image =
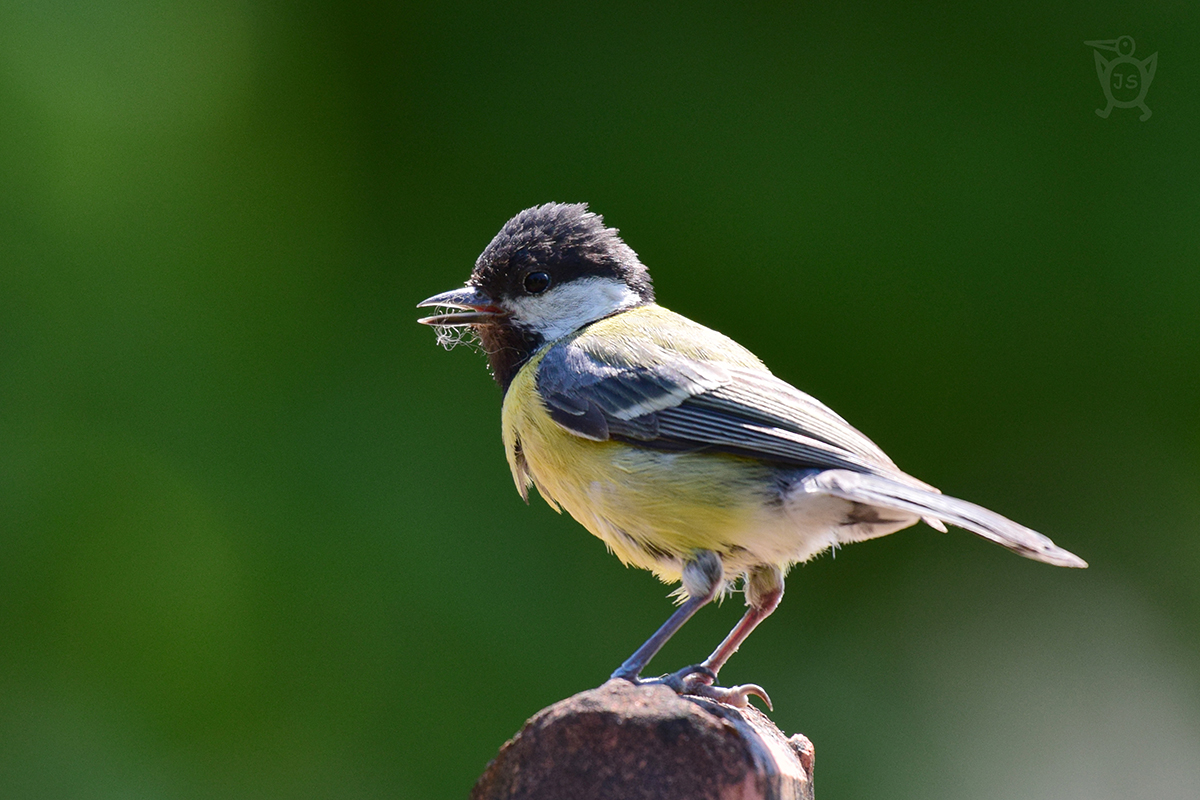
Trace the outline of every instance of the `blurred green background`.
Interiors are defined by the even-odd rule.
[[[13,2],[0,7],[0,786],[3,798],[461,798],[503,741],[540,707],[601,682],[670,611],[666,586],[622,566],[577,524],[515,494],[499,442],[499,394],[477,353],[439,350],[413,305],[462,281],[496,229],[519,209],[550,200],[591,202],[651,266],[662,302],[749,345],[780,375],[832,405],[915,475],[1042,530],[1092,563],[1086,572],[1049,569],[959,533],[918,528],[795,568],[782,606],[721,676],[768,687],[780,726],[816,742],[819,796],[921,798],[1195,798],[1200,792],[1200,12],[1194,3],[1095,3],[802,9],[786,2],[693,8],[455,5],[101,1],[88,4]],[[1089,41],[1128,34],[1158,62],[1145,123],[1126,108],[1106,119]],[[741,614],[738,599],[701,612],[652,665],[659,673],[702,658]]]

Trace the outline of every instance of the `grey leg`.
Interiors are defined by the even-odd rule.
[[[719,557],[711,551],[700,551],[684,565],[682,581],[689,597],[647,641],[641,646],[610,676],[623,679],[636,683],[644,683],[640,676],[641,672],[671,637],[704,605],[712,601],[719,591],[724,580],[723,567]],[[687,668],[693,672],[696,668]]]

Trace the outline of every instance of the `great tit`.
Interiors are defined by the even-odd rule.
[[[755,355],[726,336],[656,304],[650,275],[633,249],[584,204],[550,203],[524,210],[507,222],[479,257],[466,286],[433,296],[418,305],[441,311],[419,321],[438,330],[443,343],[473,332],[503,393],[502,438],[516,489],[527,502],[531,484],[553,508],[566,510],[625,563],[650,570],[665,582],[681,582],[679,607],[612,675],[636,683],[665,683],[677,691],[743,706],[751,694],[771,703],[758,685],[717,687],[717,673],[755,627],[779,605],[788,569],[830,548],[887,535],[922,521],[941,532],[952,524],[1028,558],[1059,566],[1083,568],[1087,563],[1040,534],[980,506],[949,496],[900,470],[882,450],[828,407],[773,375]],[[640,674],[659,649],[698,609],[740,583],[749,610],[706,661],[653,680]]]

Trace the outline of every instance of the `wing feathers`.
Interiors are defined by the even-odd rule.
[[[825,405],[767,372],[738,369],[733,371],[734,381],[694,400],[697,404],[736,407],[740,415],[769,426],[793,431],[840,449],[856,454],[868,462],[893,466],[892,462],[880,448]]]
[[[620,340],[619,346],[585,331],[582,335],[557,342],[546,351],[538,363],[537,388],[553,420],[578,436],[599,441],[614,439],[669,451],[712,451],[769,461],[790,467],[824,470],[801,480],[801,489],[876,507],[918,515],[934,528],[945,530],[944,523],[953,524],[1029,558],[1061,566],[1084,567],[1086,562],[1054,545],[1049,538],[975,504],[950,497],[899,470],[881,449],[829,408],[772,375],[746,351],[736,360],[717,360],[720,349],[709,351],[693,344],[694,358],[668,341]],[[700,340],[726,341],[720,335],[684,320]],[[728,341],[724,350],[739,347]]]
[[[659,440],[684,445],[690,442],[696,448],[704,447],[731,454],[776,461],[794,466],[830,468],[873,469],[879,467],[848,451],[832,447],[825,443],[797,432],[755,424],[733,414],[689,402],[657,414]]]
[[[670,343],[638,342],[607,350],[604,342],[584,337],[556,343],[542,357],[538,370],[538,390],[553,420],[580,437],[597,440],[617,439],[661,450],[724,452],[798,468],[823,470],[802,480],[802,491],[826,494],[866,505],[910,513],[942,531],[950,523],[1028,558],[1060,566],[1085,567],[1084,561],[1038,533],[983,507],[947,496],[902,471],[869,439],[820,402],[770,374],[766,368],[697,359],[670,347]]]
[[[595,341],[587,349],[574,340],[554,345],[540,361],[537,386],[553,420],[577,435],[599,441],[614,438],[667,450],[708,450],[769,460],[797,467],[843,468],[885,472],[901,480],[916,481],[898,470],[882,451],[830,409],[764,370],[695,360],[664,347],[639,341],[634,351],[622,350],[619,358],[613,353],[597,354]]]

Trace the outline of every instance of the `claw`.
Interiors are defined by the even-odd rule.
[[[761,687],[755,684],[747,684],[728,688],[710,685],[709,683],[700,681],[686,681],[683,693],[704,697],[739,708],[746,708],[749,704],[748,697],[757,695],[766,705],[769,711],[773,711],[773,705],[766,691]]]
[[[702,697],[743,709],[749,705],[748,698],[755,695],[764,702],[769,710],[773,711],[773,705],[765,690],[756,684],[748,684],[727,688],[714,685],[717,679],[716,672],[702,663],[685,667],[673,673],[666,674],[656,678],[645,678],[614,673],[613,677],[629,681],[635,685],[664,685],[681,695],[692,695]]]

